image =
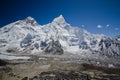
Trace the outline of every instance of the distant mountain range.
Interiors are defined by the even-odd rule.
[[[120,35],[116,36],[111,38],[101,34],[92,34],[86,30],[78,27],[73,27],[65,21],[64,17],[61,14],[60,16],[54,19],[53,20],[52,22],[45,25],[39,25],[35,19],[31,17],[27,17],[26,19],[17,21],[0,28],[0,52],[14,53],[17,51],[19,52],[34,53],[38,52],[50,54],[64,54],[65,52],[76,53],[84,51],[86,51],[90,53],[94,53],[104,55],[112,56],[116,56],[120,55]]]

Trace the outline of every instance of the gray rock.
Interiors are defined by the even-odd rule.
[[[117,37],[115,38],[107,38],[103,40],[100,41],[99,45],[100,49],[99,50],[101,54],[109,56],[116,56],[120,55],[120,42],[118,38]]]
[[[56,54],[60,55],[64,53],[64,52],[60,43],[58,40],[56,41],[53,40],[51,41],[47,44],[46,45],[45,49],[44,47],[44,52],[47,53],[52,54]]]

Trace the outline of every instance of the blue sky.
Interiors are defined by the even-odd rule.
[[[0,0],[0,27],[1,27],[17,20],[26,18],[27,16],[31,16],[37,20],[39,24],[44,25],[42,24],[46,24],[50,22],[56,17],[57,17],[61,14],[62,14],[67,22],[73,26],[76,26],[87,29],[89,32],[97,34],[104,34],[108,36],[112,36],[119,35],[120,33],[120,0]]]

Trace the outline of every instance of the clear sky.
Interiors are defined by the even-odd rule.
[[[0,0],[0,27],[1,27],[15,21],[26,18],[27,16],[31,16],[36,19],[38,23],[42,25],[51,22],[53,19],[61,14],[62,14],[67,22],[73,26],[76,26],[87,29],[88,31],[92,33],[103,34],[110,36],[120,35],[120,0]]]

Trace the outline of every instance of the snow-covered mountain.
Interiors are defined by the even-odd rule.
[[[48,52],[59,53],[63,53],[63,51],[70,52],[78,52],[84,50],[93,51],[97,51],[100,53],[102,52],[100,51],[104,44],[107,44],[102,42],[102,40],[106,40],[108,41],[111,40],[112,39],[107,40],[108,38],[105,37],[107,36],[96,34],[92,34],[87,31],[87,30],[76,27],[72,27],[71,25],[67,23],[62,15],[60,15],[60,16],[54,19],[53,20],[52,22],[45,25],[39,25],[36,20],[31,17],[27,17],[26,19],[17,21],[7,25],[1,28],[0,29],[0,49],[1,53],[2,51],[6,52],[5,51],[9,52],[14,51],[12,52],[19,51],[30,51],[35,53],[36,52]],[[120,51],[120,49],[118,45],[117,48],[115,47],[114,51]],[[103,55],[105,53],[103,49],[102,48],[103,53],[102,51]],[[112,45],[113,44],[115,43],[113,43],[110,41]],[[117,39],[118,42],[116,43],[120,43]],[[113,48],[112,46],[110,49]],[[112,53],[114,54],[113,51]],[[105,50],[107,50],[106,48]]]

